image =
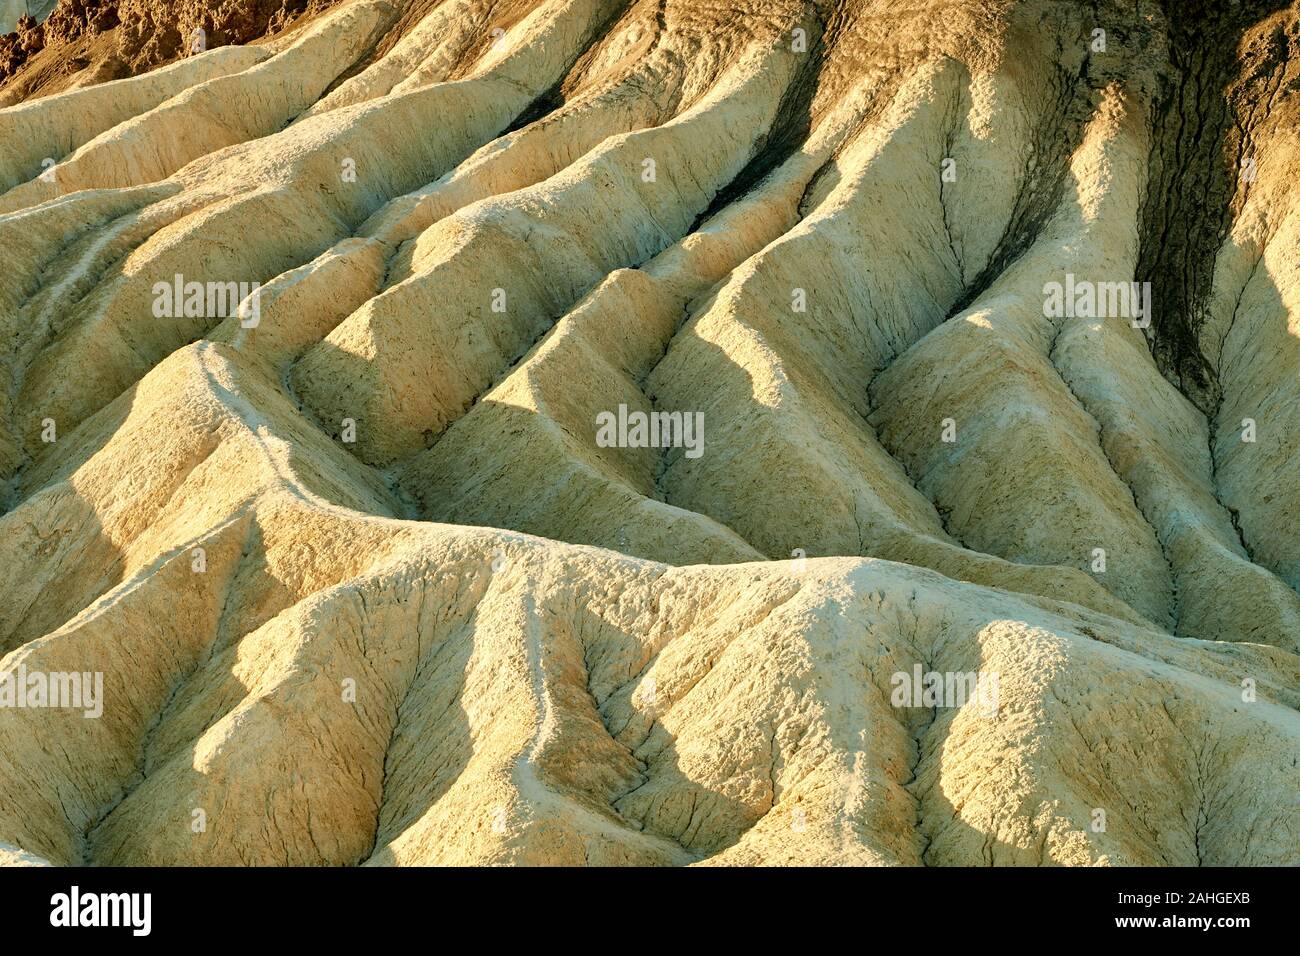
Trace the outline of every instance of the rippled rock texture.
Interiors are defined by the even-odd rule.
[[[788,0],[446,0],[163,4],[129,0],[100,24],[120,62],[49,96],[9,84],[0,123],[0,482],[0,862],[70,864],[1300,864],[1300,206],[1297,202],[1300,6],[1282,3]],[[82,9],[62,0],[44,29]],[[211,48],[182,45],[201,26]]]

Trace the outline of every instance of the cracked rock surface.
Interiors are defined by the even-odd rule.
[[[102,709],[0,703],[0,865],[759,865],[1300,865],[1300,440],[1300,4],[1077,0],[343,0],[333,3],[61,3],[30,36],[74,24],[118,59],[67,84],[7,83],[0,133],[0,673],[99,675]],[[702,445],[598,442],[597,422],[623,414],[701,416]],[[1051,288],[1101,289],[1088,306],[1049,309]],[[213,48],[186,56],[178,38],[209,22]],[[1150,296],[1143,315],[1114,309],[1120,284]],[[938,698],[898,696],[935,673],[948,682]],[[172,282],[209,289],[191,310]]]

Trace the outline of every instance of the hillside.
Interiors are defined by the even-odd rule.
[[[22,65],[0,95],[0,239],[9,263],[0,287],[0,673],[102,675],[102,709],[0,706],[0,861],[66,864],[511,864],[1300,865],[1300,202],[1300,4],[1136,0],[748,0],[351,0],[330,4],[184,3],[166,30],[153,0],[124,0],[76,79],[43,88]],[[676,423],[674,441],[639,440],[630,422]],[[177,39],[212,23],[210,48],[189,55]],[[937,673],[941,699],[912,694]]]

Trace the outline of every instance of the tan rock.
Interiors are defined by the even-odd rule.
[[[0,108],[0,478],[0,865],[1300,865],[1300,274],[1293,7],[1264,16],[1225,6],[1213,24],[1170,26],[1159,3],[761,1],[746,8],[605,0],[353,0],[319,5],[281,37],[288,15],[221,7],[243,40],[147,73]],[[163,61],[165,36],[136,33],[141,63]],[[1179,72],[1193,51],[1206,76]]]

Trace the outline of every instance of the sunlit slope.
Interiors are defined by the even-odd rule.
[[[75,864],[1300,864],[1300,284],[1294,7],[1246,3],[1194,30],[1158,3],[761,1],[739,9],[692,2],[350,0],[273,44],[219,47],[156,71],[0,109],[0,480],[0,673],[100,675],[103,707],[0,706],[0,862]],[[629,415],[701,423],[694,441],[603,440],[599,422]],[[928,674],[992,694],[898,697]],[[1057,310],[1053,289],[1090,290]]]

